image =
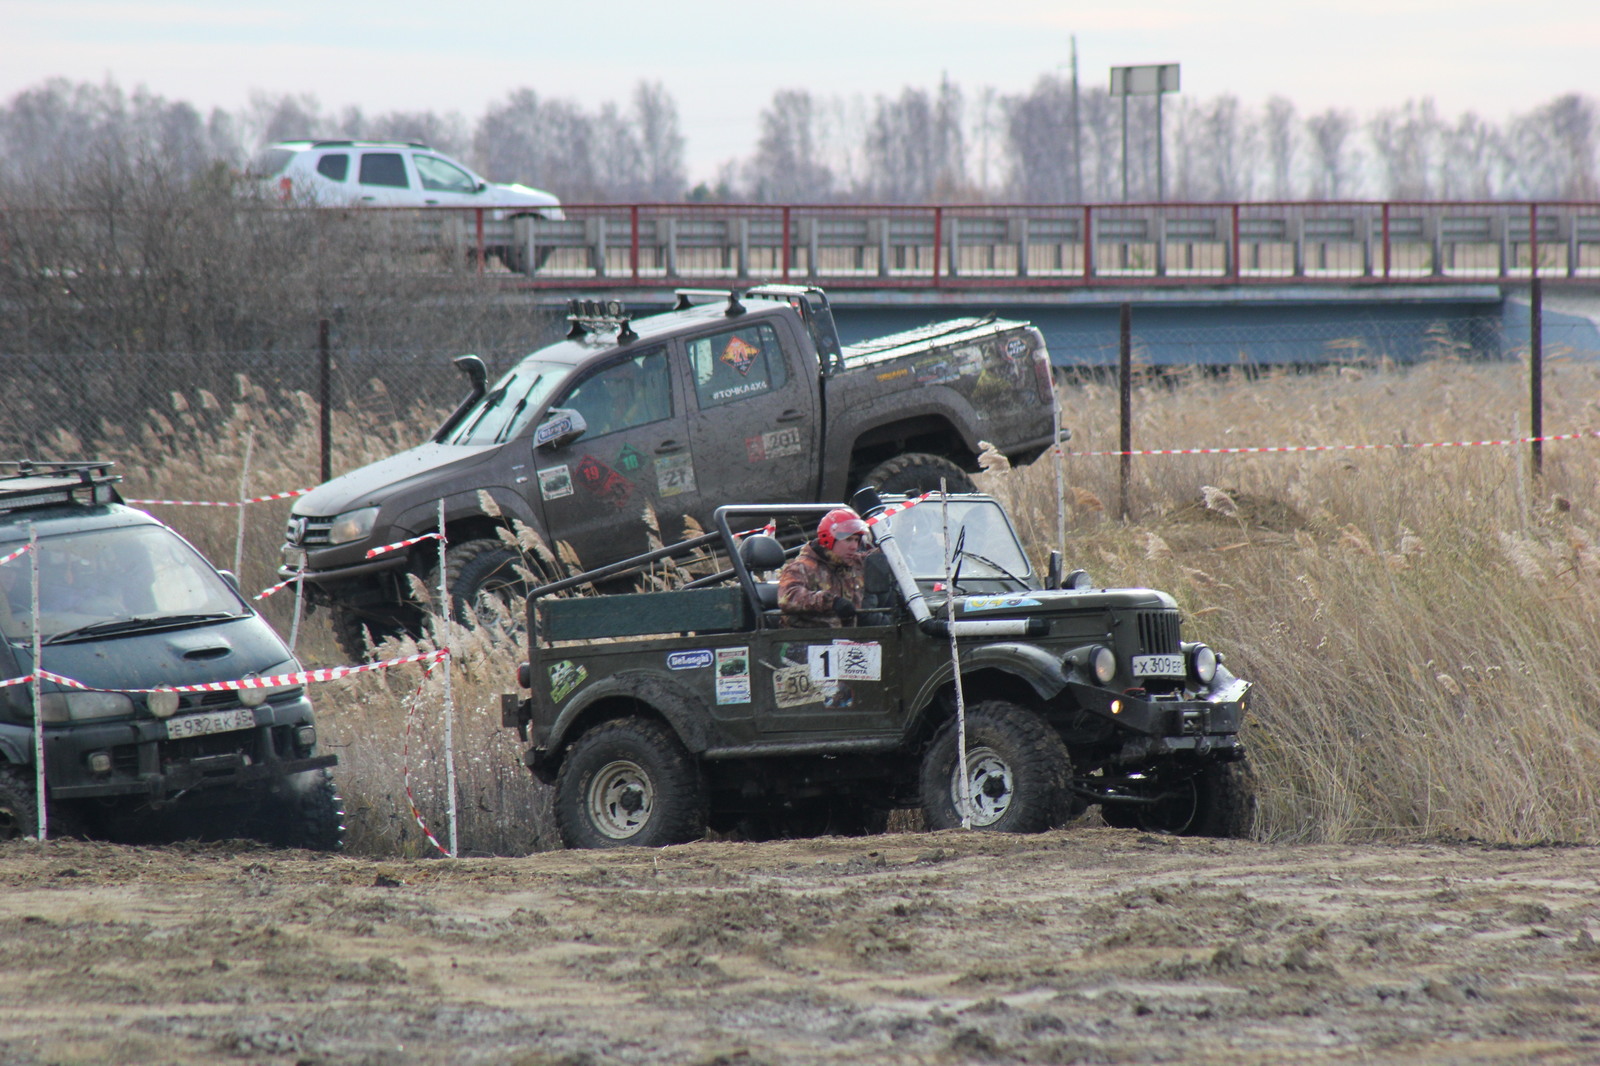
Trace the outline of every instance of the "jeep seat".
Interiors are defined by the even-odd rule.
[[[740,543],[739,550],[741,559],[754,578],[763,573],[781,569],[787,559],[781,544],[774,536],[759,533],[748,536]],[[776,582],[755,580],[754,585],[761,608],[769,620],[776,621],[779,616],[778,587]]]

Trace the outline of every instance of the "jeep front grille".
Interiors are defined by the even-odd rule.
[[[286,525],[285,540],[291,546],[298,547],[327,545],[329,541],[329,532],[335,519],[331,516],[326,517],[291,515]]]
[[[1180,653],[1180,620],[1177,611],[1148,611],[1137,613],[1137,624],[1140,654]]]

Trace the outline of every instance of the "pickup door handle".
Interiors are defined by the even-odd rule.
[[[667,440],[658,445],[654,450],[656,454],[669,454],[679,452],[683,450],[683,445],[679,442],[675,440]]]
[[[376,197],[369,195],[367,196],[362,196],[360,199],[364,202],[370,202],[375,201]]]
[[[806,413],[799,409],[787,409],[775,419],[780,423],[789,423],[801,421],[806,417]]]
[[[427,205],[438,205],[439,201],[435,199],[428,199],[423,202]]]

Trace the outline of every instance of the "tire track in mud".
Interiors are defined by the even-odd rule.
[[[1063,1063],[1580,1063],[1600,1060],[1600,868],[1592,848],[1290,845],[1151,837],[1127,830],[1077,829],[1024,837],[953,832],[752,844],[702,843],[650,851],[562,852],[503,859],[376,861],[230,845],[141,849],[77,842],[0,845],[0,1065],[89,1061],[516,1064]]]

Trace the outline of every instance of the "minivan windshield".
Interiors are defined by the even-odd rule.
[[[83,638],[240,616],[249,612],[220,574],[180,538],[163,526],[137,525],[42,537],[38,544],[40,640],[45,641]],[[23,556],[0,567],[0,635],[16,644],[32,639],[31,562]]]
[[[520,435],[543,405],[570,373],[571,367],[565,364],[543,362],[529,357],[508,373],[475,405],[466,414],[444,440],[447,444],[482,445],[502,443]]]

